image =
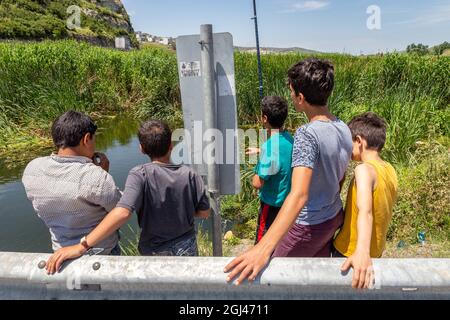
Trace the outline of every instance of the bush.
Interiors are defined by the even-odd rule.
[[[55,39],[74,37],[88,33],[90,34],[92,38],[113,40],[117,36],[128,36],[134,45],[136,45],[135,36],[126,28],[115,27],[101,18],[106,17],[113,17],[118,20],[122,19],[129,22],[129,17],[125,14],[122,16],[112,12],[108,9],[84,0],[60,0],[56,1],[50,0],[33,1],[29,0],[2,0],[0,3],[0,38],[9,39],[15,39],[38,40],[50,38]],[[82,12],[82,29],[74,30],[68,30],[66,26],[66,21],[69,16],[66,9],[71,5],[75,5],[99,12],[99,16],[94,18],[86,15]]]
[[[427,235],[428,239],[441,240],[448,240],[450,235],[450,147],[437,142],[431,144],[425,142],[420,144],[420,147],[415,156],[416,164],[409,167],[402,167],[398,168],[399,178],[399,195],[398,202],[394,211],[392,223],[388,234],[388,238],[397,240],[401,239],[411,242],[415,242],[418,232],[425,231]]]

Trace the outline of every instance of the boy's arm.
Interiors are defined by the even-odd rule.
[[[132,170],[128,176],[124,193],[116,208],[112,210],[90,234],[86,236],[86,241],[89,247],[93,247],[111,235],[127,222],[131,216],[133,211],[137,210],[142,204],[144,184],[143,178],[138,171]],[[54,253],[49,259],[46,266],[46,269],[49,274],[53,274],[58,271],[62,263],[67,260],[77,258],[83,255],[87,250],[82,244],[72,246],[63,248]]]
[[[208,219],[211,213],[211,209],[206,209],[208,210],[200,210],[195,213],[195,217],[197,218],[204,219]]]
[[[118,230],[121,226],[125,224],[131,216],[132,212],[128,209],[117,207],[111,211],[97,227],[86,237],[86,241],[89,247],[93,247],[100,242]],[[48,274],[53,274],[59,270],[64,261],[77,258],[83,255],[87,250],[83,245],[79,244],[73,246],[62,248],[52,255],[47,262],[46,267]]]
[[[278,166],[278,155],[273,152],[269,157],[266,151],[267,145],[260,150],[261,155],[259,160],[254,170],[255,174],[252,179],[252,186],[258,190],[262,189],[266,181],[269,180],[272,175],[276,174],[276,172],[272,172],[273,168]]]
[[[211,213],[211,210],[209,200],[205,186],[203,182],[203,180],[198,174],[194,173],[194,185],[196,189],[194,193],[194,194],[198,195],[194,201],[195,209],[196,211],[194,216],[197,218],[206,219],[208,219]]]
[[[355,178],[357,189],[357,206],[358,210],[357,231],[358,237],[356,250],[354,254],[348,258],[342,267],[342,271],[346,271],[352,266],[354,270],[353,275],[352,287],[361,289],[370,287],[373,280],[373,270],[372,261],[370,255],[371,240],[372,236],[373,216],[372,208],[373,204],[373,191],[376,184],[376,173],[370,165],[362,164],[355,169]]]
[[[257,174],[255,174],[252,179],[252,185],[255,189],[259,190],[260,189],[264,186],[265,181]]]
[[[313,173],[313,169],[304,167],[297,167],[293,169],[292,180],[292,188],[290,193],[286,199],[274,222],[265,235],[258,244],[242,255],[235,259],[225,267],[224,273],[232,270],[226,281],[230,281],[234,278],[239,275],[236,284],[240,284],[247,278],[252,282],[269,261],[271,255],[279,242],[292,226],[298,216],[298,214],[305,205],[309,197],[309,189]]]
[[[225,268],[224,272],[231,271],[226,280],[229,281],[239,275],[236,285],[240,284],[245,280],[254,281],[259,272],[267,265],[273,252],[278,244],[294,223],[299,213],[306,204],[309,198],[309,191],[313,175],[313,171],[317,162],[319,155],[319,145],[317,140],[302,127],[297,132],[295,138],[292,155],[292,165],[293,169],[292,176],[291,190],[275,220],[267,232],[258,244],[243,254],[231,261]]]

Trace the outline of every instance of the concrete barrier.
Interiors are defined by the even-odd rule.
[[[270,264],[252,284],[246,283],[238,287],[227,283],[223,268],[233,258],[218,258],[200,257],[196,258],[174,257],[126,257],[86,256],[65,264],[61,272],[55,275],[47,275],[44,267],[49,255],[45,254],[11,253],[0,253],[0,299],[173,299],[218,300],[305,299],[450,299],[450,259],[380,259],[374,260],[376,282],[373,290],[358,291],[351,289],[352,272],[341,274],[340,269],[344,259],[299,259],[295,258],[273,259]]]

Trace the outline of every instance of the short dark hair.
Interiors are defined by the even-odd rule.
[[[330,97],[334,88],[334,66],[328,61],[315,58],[310,58],[303,60],[291,67],[288,73],[288,82],[293,88],[296,95],[303,94],[307,102],[313,105],[322,106],[327,105],[329,97]]]
[[[374,149],[380,152],[383,148],[385,144],[386,140],[386,130],[387,128],[386,121],[374,113],[372,112],[368,112],[361,115],[357,116],[350,121],[348,125],[351,131],[353,140],[355,141],[357,136],[361,137],[367,141],[367,147],[370,149]]]
[[[288,106],[287,102],[284,98],[277,96],[267,96],[262,101],[262,114],[267,116],[269,124],[276,129],[282,128],[288,116]]]
[[[98,128],[90,117],[83,113],[71,110],[63,114],[56,119],[53,123],[51,131],[52,135],[53,141],[56,147],[60,149],[64,149],[70,147],[75,147],[79,146],[81,141],[85,136],[87,134],[94,136]]]
[[[138,134],[139,140],[144,152],[151,158],[157,158],[165,156],[169,151],[172,139],[172,133],[170,128],[167,123],[157,120],[151,120],[141,124]]]

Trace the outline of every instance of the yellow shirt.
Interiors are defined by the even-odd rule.
[[[372,258],[380,258],[385,248],[386,237],[388,229],[392,216],[393,209],[397,196],[398,182],[395,170],[389,163],[372,160],[364,163],[371,165],[376,170],[377,176],[377,182],[373,194],[373,205],[372,209],[373,219],[373,224],[370,253]],[[346,206],[344,224],[334,242],[334,246],[339,252],[345,256],[350,256],[355,252],[358,238],[357,229],[358,212],[357,203],[357,189],[355,179],[353,179],[349,188]]]

